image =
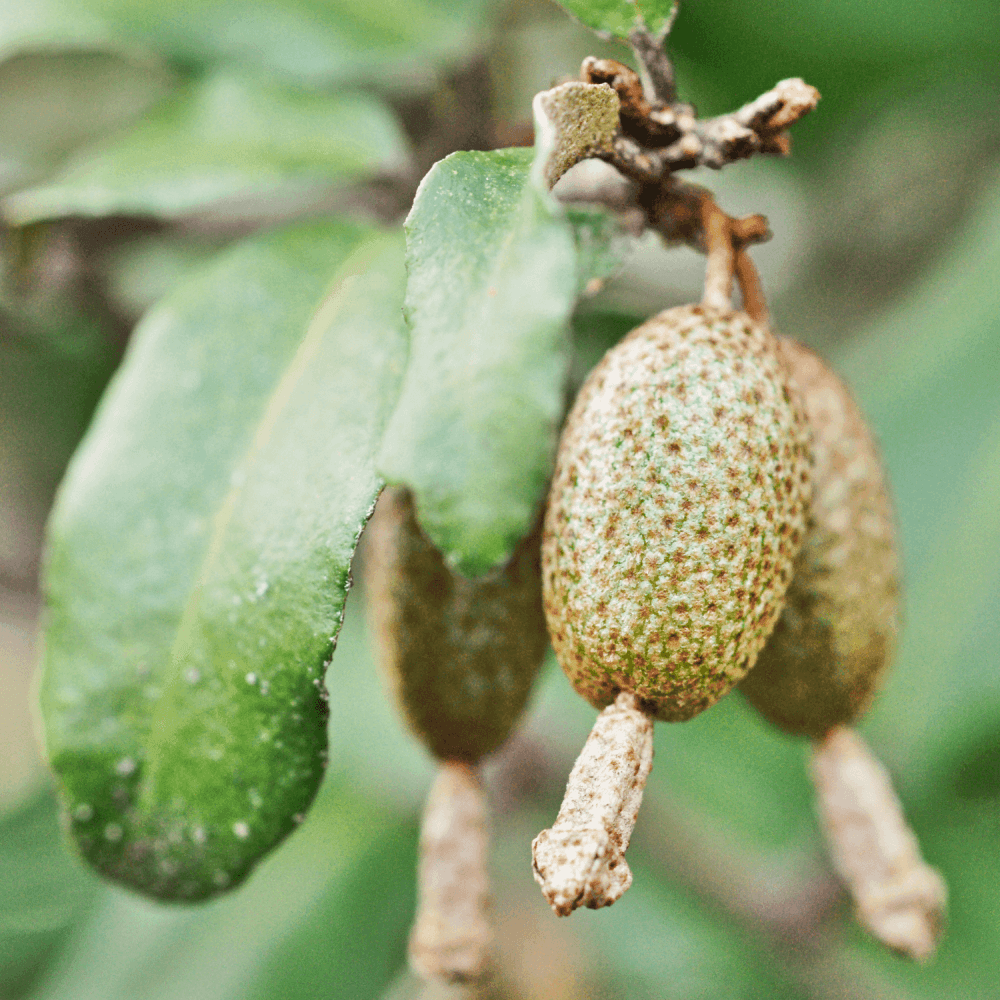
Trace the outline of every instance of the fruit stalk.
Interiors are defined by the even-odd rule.
[[[702,304],[708,308],[727,310],[732,309],[731,292],[736,263],[735,252],[728,216],[719,208],[711,197],[706,197],[701,200],[700,211],[706,258],[706,269]]]
[[[931,957],[941,932],[946,901],[946,887],[938,872],[924,862],[886,771],[860,737],[850,728],[840,726],[832,728],[825,738],[815,742],[811,769],[818,796],[818,810],[834,865],[846,883],[855,902],[859,921],[883,944],[918,961]]]
[[[534,877],[557,916],[566,916],[579,906],[598,908],[613,904],[631,885],[632,875],[624,856],[634,828],[653,757],[653,721],[634,694],[622,692],[599,716],[569,778],[563,802],[554,826],[541,832],[532,843]]]
[[[770,328],[770,315],[759,274],[748,252],[743,248],[737,248],[735,255],[735,275],[743,301],[743,310],[749,317],[762,326]]]
[[[488,841],[486,802],[478,766],[447,760],[441,764],[426,803],[420,835],[418,872],[419,904],[409,943],[410,964],[423,978],[460,982],[474,981],[484,974],[490,962],[493,935],[489,919],[490,890],[487,869]]]

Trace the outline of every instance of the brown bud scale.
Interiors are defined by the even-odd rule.
[[[899,622],[900,571],[892,506],[878,448],[850,391],[820,358],[798,343],[784,337],[778,342],[781,355],[800,391],[813,434],[813,491],[807,532],[786,598],[786,605],[751,674],[740,685],[745,696],[769,721],[791,732],[822,738],[833,726],[849,723],[866,709],[895,646]]]
[[[775,337],[740,312],[688,305],[665,311],[633,331],[607,354],[585,382],[564,428],[543,533],[543,579],[546,616],[557,659],[578,691],[598,708],[610,704],[619,691],[633,692],[654,717],[675,722],[694,716],[727,692],[749,671],[779,615],[805,529],[811,467],[806,420],[780,366]]]

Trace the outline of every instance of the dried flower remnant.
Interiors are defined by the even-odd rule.
[[[913,959],[924,960],[932,956],[942,929],[947,896],[946,886],[938,872],[923,861],[916,838],[909,829],[888,775],[856,733],[844,727],[836,727],[813,747],[812,774],[818,793],[819,815],[836,869],[847,884],[856,903],[858,919],[880,942]]]
[[[538,835],[532,844],[534,876],[556,914],[565,916],[580,905],[595,908],[613,904],[631,885],[632,876],[624,855],[634,828],[653,757],[653,724],[634,695],[623,693],[601,713],[569,778],[566,795],[554,826]]]
[[[486,972],[494,934],[489,919],[490,890],[487,874],[488,835],[484,793],[478,767],[456,762],[443,762],[426,802],[421,830],[418,881],[420,888],[419,907],[411,935],[409,950],[412,967],[424,978],[466,982],[479,980]]]

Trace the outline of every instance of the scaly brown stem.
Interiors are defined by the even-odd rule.
[[[921,857],[918,842],[907,824],[888,774],[858,735],[847,727],[836,727],[813,746],[812,775],[817,791],[819,813],[833,861],[855,900],[859,921],[881,942],[912,959],[925,960],[933,954],[942,929],[947,893],[943,879]]]
[[[587,61],[584,65],[585,78],[593,78],[590,82],[609,82],[623,98],[622,128],[609,149],[599,155],[629,177],[642,183],[661,182],[673,172],[703,166],[715,169],[756,154],[788,155],[790,144],[787,129],[817,105],[820,94],[798,77],[780,81],[773,88],[735,111],[712,119],[697,119],[691,105],[637,100],[631,95],[642,94],[641,84],[633,70],[609,60]],[[599,61],[603,77],[599,79],[593,76]]]
[[[614,703],[601,712],[570,775],[560,812],[552,828],[542,831],[532,844],[534,876],[555,913],[564,917],[580,906],[597,908],[613,904],[629,887],[633,878],[624,856],[634,827],[653,756],[653,719],[641,709],[635,695],[621,692]]]
[[[489,965],[493,934],[488,915],[490,895],[487,868],[488,840],[485,798],[478,767],[452,761],[442,762],[426,803],[420,837],[418,875],[418,909],[409,943],[410,965],[424,979],[471,983],[485,975]]]

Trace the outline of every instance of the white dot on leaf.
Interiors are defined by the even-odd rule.
[[[125,757],[118,761],[115,766],[115,770],[118,775],[125,777],[131,775],[136,769],[136,762],[130,757]]]

